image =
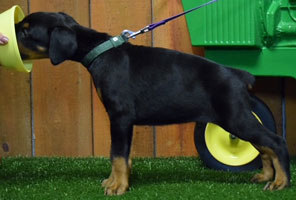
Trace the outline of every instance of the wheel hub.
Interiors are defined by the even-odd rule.
[[[231,134],[220,127],[212,123],[208,123],[206,127],[205,134],[205,141],[208,149],[215,159],[224,164],[231,166],[239,166],[247,164],[254,160],[260,153],[255,149],[251,143],[245,141],[240,139],[234,135]],[[256,117],[261,124],[260,119],[253,113]]]

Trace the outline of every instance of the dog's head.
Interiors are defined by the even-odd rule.
[[[56,65],[68,59],[75,54],[77,47],[76,34],[73,28],[77,23],[73,18],[63,13],[54,13],[36,12],[38,13],[33,13],[25,17],[20,23],[16,24],[16,34],[19,48],[21,55],[23,59],[31,59],[50,58],[52,64]]]

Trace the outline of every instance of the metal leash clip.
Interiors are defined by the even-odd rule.
[[[150,31],[149,26],[148,26],[144,27],[145,28],[138,30],[140,31],[135,32],[128,30],[124,30],[122,33],[122,35],[126,36],[127,38],[131,38],[135,39],[137,35],[145,33],[149,31]]]
[[[122,33],[122,35],[126,37],[127,39],[131,38],[135,39],[137,35],[145,33],[150,31],[158,27],[159,26],[166,24],[168,22],[177,18],[193,11],[199,9],[215,2],[219,0],[212,0],[199,6],[191,9],[182,13],[179,14],[166,19],[156,23],[153,23],[143,28],[136,32],[135,32],[128,30],[124,30]]]

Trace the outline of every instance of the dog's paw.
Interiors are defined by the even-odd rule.
[[[123,179],[118,179],[111,175],[108,179],[105,179],[102,183],[102,187],[106,188],[105,189],[105,195],[110,195],[108,196],[115,195],[121,195],[125,193],[128,190],[129,186],[127,181]]]
[[[287,181],[283,181],[283,179],[281,179],[281,181],[268,182],[265,186],[263,190],[267,190],[272,191],[277,190],[281,190],[289,186],[289,183]]]
[[[114,158],[112,162],[112,171],[109,178],[103,181],[102,185],[105,189],[105,195],[121,195],[125,193],[128,190],[129,186],[129,177],[131,169],[131,162],[126,163],[125,158],[117,157],[119,158]]]
[[[273,179],[273,177],[271,176],[267,176],[261,173],[257,174],[256,174],[252,177],[251,181],[255,183],[260,183],[269,181]]]

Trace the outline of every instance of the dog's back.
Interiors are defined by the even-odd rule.
[[[248,96],[247,85],[254,83],[254,77],[247,72],[226,67],[198,56],[161,48],[153,48],[128,44],[113,50],[113,55],[101,58],[108,63],[107,71],[109,71],[99,78],[95,77],[94,79],[100,79],[101,83],[95,86],[109,85],[108,88],[101,87],[102,92],[115,98],[121,99],[121,105],[129,105],[128,111],[132,113],[136,124],[167,124],[194,121],[208,121],[215,122],[223,113],[228,106],[221,104],[222,100],[229,105],[235,99]],[[93,68],[91,73],[96,75],[98,68]],[[115,88],[120,88],[120,90],[114,93]],[[218,118],[217,110],[221,111]],[[114,86],[111,89],[110,85]],[[117,77],[115,82],[115,76]]]

